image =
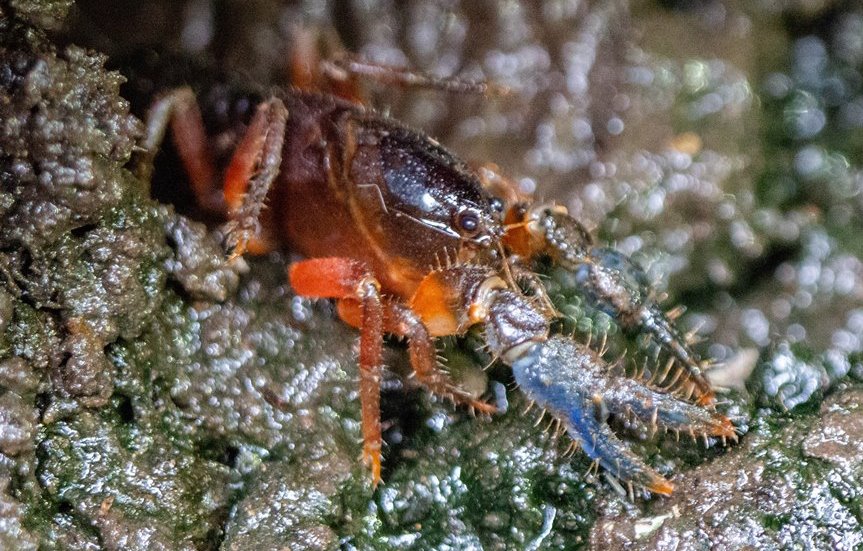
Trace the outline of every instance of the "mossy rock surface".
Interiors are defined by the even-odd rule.
[[[138,29],[117,33],[84,2],[61,25],[71,2],[0,2],[0,549],[707,549],[853,549],[863,545],[863,472],[859,444],[863,437],[863,269],[861,245],[863,48],[852,39],[863,26],[863,11],[839,5],[812,11],[791,2],[780,15],[723,2],[722,26],[739,38],[704,30],[711,53],[688,41],[687,25],[705,25],[716,12],[600,2],[490,12],[479,3],[412,1],[398,16],[382,2],[347,2],[334,12],[313,2],[229,2],[210,15],[230,38],[218,44],[158,23],[183,5],[151,1],[146,12],[120,1],[121,12],[138,16]],[[511,85],[520,92],[515,99],[450,98],[431,91],[375,90],[375,98],[400,118],[431,132],[466,158],[497,161],[524,185],[561,200],[602,238],[634,257],[675,301],[689,305],[684,327],[704,322],[702,352],[723,361],[730,411],[747,432],[739,444],[712,450],[670,438],[629,441],[680,490],[672,498],[627,500],[604,477],[585,477],[590,462],[541,429],[503,367],[484,372],[476,337],[439,345],[455,375],[467,385],[488,386],[508,410],[483,420],[433,399],[410,380],[403,344],[387,344],[383,405],[387,445],[383,485],[374,490],[361,463],[355,332],[337,320],[331,305],[295,298],[285,280],[286,254],[226,264],[217,232],[196,220],[189,204],[170,205],[130,168],[143,125],[123,97],[155,92],[156,82],[140,76],[159,64],[157,55],[120,62],[123,53],[157,38],[189,53],[200,47],[229,74],[243,73],[263,87],[276,83],[295,20],[336,26],[349,46],[367,53],[400,52],[414,67],[433,72],[457,66]],[[545,283],[564,314],[563,330],[607,334],[623,348],[614,321],[590,308],[552,268]],[[184,177],[168,170],[156,175],[179,189]],[[94,39],[86,18],[104,25],[107,39]],[[104,66],[131,66],[127,90],[122,75]],[[184,25],[201,21],[187,5]],[[259,48],[259,36],[271,37],[267,52]],[[433,25],[445,14],[450,26]]]

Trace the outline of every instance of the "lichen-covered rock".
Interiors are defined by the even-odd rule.
[[[222,549],[233,551],[256,548],[263,549],[276,549],[287,548],[328,550],[338,546],[339,536],[325,520],[339,514],[339,490],[351,470],[349,464],[333,470],[330,462],[285,462],[281,461],[262,465],[255,479],[250,483],[245,496],[235,507],[233,517],[228,522]]]
[[[36,26],[47,29],[55,29],[61,26],[68,11],[74,3],[74,0],[10,0],[6,6],[0,7],[0,15],[12,16],[23,19]]]
[[[811,431],[802,442],[804,456],[825,461],[840,472],[844,472],[852,476],[860,477],[862,473],[858,472],[863,464],[863,389],[853,389],[843,391],[825,400],[820,409],[820,417],[814,424]]]
[[[128,113],[128,103],[117,95],[121,77],[104,69],[105,57],[72,46],[59,53],[39,30],[26,26],[19,3],[1,8],[15,17],[0,17],[0,282],[0,462],[2,473],[3,542],[16,541],[24,548],[38,544],[40,548],[178,549],[203,547],[216,540],[232,489],[232,475],[223,464],[195,456],[192,440],[170,437],[166,425],[182,427],[177,411],[171,408],[163,420],[153,412],[169,398],[153,391],[152,383],[169,363],[123,365],[123,348],[146,341],[172,293],[166,287],[170,272],[165,265],[174,255],[164,229],[178,224],[173,212],[146,197],[146,187],[123,168],[140,133],[141,123]],[[223,268],[208,286],[216,294],[222,280],[230,282],[232,270]],[[221,253],[211,245],[210,258]]]
[[[26,528],[27,521],[26,506],[8,494],[8,488],[10,480],[8,476],[0,476],[0,549],[13,549],[23,551],[34,551],[39,549],[40,539],[39,534]]]
[[[194,456],[183,441],[172,440],[170,430],[150,431],[124,422],[117,412],[105,410],[100,414],[82,413],[67,421],[59,421],[46,428],[40,446],[39,482],[47,494],[75,515],[92,523],[109,549],[194,549],[211,538],[214,522],[226,513],[230,474],[224,465]],[[136,521],[146,518],[147,522]]]
[[[208,232],[206,226],[191,221],[184,217],[166,217],[167,221],[166,232],[169,244],[174,251],[174,255],[166,261],[165,267],[172,278],[176,280],[193,298],[208,299],[212,301],[224,301],[230,292],[235,290],[238,282],[237,268],[226,263],[216,235]]]
[[[0,333],[3,333],[11,322],[14,312],[14,303],[13,298],[9,293],[4,290],[0,290]]]
[[[15,356],[0,361],[0,387],[10,391],[22,394],[29,394],[36,390],[39,380],[30,365],[23,358]]]

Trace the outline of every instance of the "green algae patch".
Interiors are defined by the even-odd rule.
[[[351,549],[436,548],[529,548],[532,543],[544,549],[568,549],[586,544],[589,527],[592,523],[594,487],[584,477],[590,462],[583,458],[565,459],[566,441],[558,442],[535,424],[536,415],[521,415],[527,405],[524,399],[517,398],[509,404],[509,411],[490,420],[477,420],[437,407],[419,418],[424,421],[400,444],[392,447],[388,460],[398,466],[387,472],[386,484],[377,491],[367,513],[340,527]],[[352,509],[361,510],[360,504],[347,494]]]

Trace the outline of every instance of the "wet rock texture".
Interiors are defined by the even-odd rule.
[[[860,487],[863,482],[863,464],[860,459],[863,448],[863,412],[860,407],[863,392],[859,389],[842,389],[824,401],[818,413],[793,419],[773,420],[775,427],[755,427],[736,451],[677,478],[682,491],[646,515],[643,511],[612,511],[612,506],[594,524],[591,540],[597,547],[612,549],[670,549],[695,550],[715,547],[762,549],[858,549],[863,543],[863,524],[859,516]]]
[[[863,545],[863,409],[863,268],[858,237],[863,229],[863,11],[835,2],[787,2],[756,9],[719,1],[632,10],[627,2],[457,2],[272,2],[117,2],[110,18],[98,3],[0,1],[0,549],[773,549],[855,549]],[[157,163],[155,188],[135,176],[134,147],[143,129],[124,96],[144,106],[159,85],[151,75],[164,45],[261,85],[281,84],[295,23],[334,27],[350,48],[383,63],[405,64],[433,73],[492,79],[516,91],[507,98],[451,97],[435,91],[370,88],[377,105],[432,134],[467,158],[496,162],[525,189],[556,197],[601,236],[643,264],[661,292],[691,308],[681,321],[685,329],[701,325],[703,354],[724,362],[711,376],[733,389],[724,406],[748,434],[725,451],[636,433],[630,439],[680,490],[669,499],[627,501],[604,477],[584,477],[589,463],[538,427],[503,368],[484,373],[478,339],[440,344],[456,377],[467,385],[490,386],[509,411],[485,421],[434,401],[407,378],[389,374],[382,399],[387,441],[384,484],[374,492],[360,463],[355,334],[335,319],[331,307],[294,298],[285,283],[286,254],[226,265],[217,231],[176,211],[195,214],[187,203],[163,204],[160,189],[183,188],[183,175],[170,167],[170,144]],[[552,271],[546,285],[563,312],[566,330],[609,334],[615,351],[625,349],[613,320],[592,310]],[[402,346],[393,342],[386,357],[395,374],[407,371]],[[105,66],[121,65],[133,80],[122,90],[123,77]],[[231,118],[229,104],[210,107],[217,117]]]

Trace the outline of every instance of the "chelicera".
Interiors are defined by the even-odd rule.
[[[701,370],[704,365],[666,314],[651,300],[645,274],[623,254],[594,246],[588,232],[558,204],[535,204],[506,179],[489,170],[469,166],[432,139],[367,107],[352,79],[357,73],[372,73],[397,82],[428,84],[459,91],[483,87],[455,80],[437,81],[405,71],[375,67],[346,56],[327,79],[307,68],[322,66],[316,58],[293,62],[295,87],[280,91],[259,104],[227,167],[220,190],[195,97],[187,88],[163,95],[150,109],[145,150],[154,151],[169,126],[199,204],[228,212],[227,245],[232,256],[282,245],[307,257],[289,267],[289,281],[298,296],[335,299],[340,318],[359,330],[359,361],[363,456],[376,486],[381,480],[380,389],[383,337],[387,333],[407,338],[410,363],[419,381],[430,391],[479,412],[491,414],[496,408],[458,387],[438,364],[434,339],[482,327],[489,352],[512,368],[516,383],[529,398],[553,415],[596,464],[627,485],[667,495],[674,485],[645,464],[612,432],[606,421],[612,415],[710,440],[737,439],[732,421],[714,410],[714,392]],[[664,352],[667,362],[629,379],[590,347],[550,330],[556,312],[534,270],[536,261],[548,259],[572,273],[583,295],[611,315],[624,330],[644,334]]]

